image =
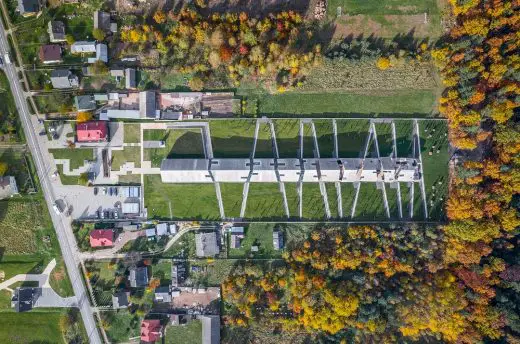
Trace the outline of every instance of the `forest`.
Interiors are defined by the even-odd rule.
[[[440,71],[445,89],[438,110],[449,120],[449,139],[455,149],[450,166],[451,180],[447,205],[447,223],[441,226],[405,225],[388,227],[378,226],[358,226],[314,231],[302,247],[293,247],[284,256],[284,262],[270,266],[244,265],[236,269],[223,285],[223,296],[226,301],[226,323],[234,327],[246,327],[256,322],[286,332],[304,331],[315,336],[316,341],[338,343],[357,342],[361,343],[426,342],[472,343],[485,342],[520,343],[520,291],[519,208],[520,174],[518,169],[520,148],[519,114],[520,92],[520,1],[450,0],[456,21],[448,34],[439,40],[430,53]]]

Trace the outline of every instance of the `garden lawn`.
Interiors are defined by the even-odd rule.
[[[144,161],[152,161],[152,167],[160,167],[162,160],[168,158],[168,159],[177,158],[205,158],[201,131],[198,129],[179,129],[159,130],[155,129],[153,130],[144,130],[143,135],[143,141],[154,141],[156,140],[165,142],[165,148],[152,148],[144,149]]]
[[[63,173],[63,165],[59,164],[58,163],[57,168],[60,177],[61,183],[64,185],[77,185],[79,184],[79,180],[78,176],[74,176],[66,175]]]
[[[249,192],[245,215],[246,218],[255,219],[262,219],[285,218],[286,216],[283,204],[283,197],[279,189],[279,183],[251,183],[249,187]]]
[[[134,162],[136,167],[140,167],[140,147],[125,146],[123,150],[112,150],[112,160],[111,169],[114,171],[119,171],[124,163],[129,162]]]
[[[166,285],[167,287],[171,281],[171,266],[172,268],[171,260],[167,259],[162,259],[157,262],[154,262],[152,266],[152,274],[153,278],[157,278],[161,280],[161,285]]]
[[[259,96],[259,115],[278,117],[339,117],[360,116],[373,117],[377,114],[382,117],[424,117],[429,115],[432,111],[435,100],[435,94],[430,90],[404,90],[377,94],[357,94],[353,92],[343,93],[304,93],[298,92],[273,95],[267,95]]]
[[[396,130],[397,152],[397,157],[413,157],[413,121],[409,120],[400,120],[395,122]]]
[[[47,310],[43,311],[34,309],[30,312],[19,313],[9,312],[2,312],[0,319],[0,328],[3,329],[0,333],[0,343],[39,343],[52,344],[65,343],[59,324],[63,313],[59,310]]]
[[[139,143],[140,141],[140,124],[136,123],[124,123],[124,142],[127,143]]]
[[[145,178],[145,205],[148,210],[148,217],[155,219],[186,219],[209,220],[219,219],[220,215],[217,201],[215,188],[213,184],[162,184],[160,175],[147,175]]]
[[[17,112],[15,103],[11,91],[9,82],[4,72],[0,70],[0,123],[2,123],[2,127],[0,127],[0,135],[6,135],[6,141],[19,141],[22,133],[19,122],[17,118]],[[19,135],[16,134],[19,132]]]
[[[126,342],[131,338],[140,336],[140,330],[141,318],[136,314],[131,314],[127,309],[123,309],[113,312],[101,312],[102,317],[105,322],[108,323],[108,328],[106,329],[106,333],[110,341],[114,343]]]
[[[391,127],[391,123],[376,123],[375,126],[376,130],[379,149],[380,155],[382,157],[390,157],[393,151],[393,140]]]
[[[272,224],[258,223],[251,223],[245,229],[245,237],[241,242],[241,247],[238,249],[233,249],[229,248],[228,255],[231,258],[242,258],[246,257],[265,258],[278,258],[282,255],[280,251],[274,250],[273,243],[273,228]],[[251,246],[258,246],[259,250],[258,252],[251,252]],[[228,238],[228,243],[230,242],[230,238]]]
[[[20,149],[6,148],[0,148],[0,162],[7,163],[8,169],[5,175],[11,176],[15,177],[17,185],[19,192],[23,193],[33,188],[33,183],[31,177],[30,172],[26,163],[25,157],[30,157],[24,151]]]
[[[33,97],[39,112],[44,113],[52,113],[74,111],[74,98],[72,93],[53,93],[41,94]]]
[[[239,119],[237,120],[213,120],[209,122],[212,143],[213,153],[216,158],[250,158],[253,148],[256,120]]]
[[[195,258],[196,254],[195,233],[191,231],[183,234],[181,238],[173,244],[169,250],[162,254],[163,257],[184,258]]]
[[[243,183],[220,183],[220,187],[223,201],[225,216],[228,218],[236,218],[240,216],[241,207],[242,205],[244,185]]]
[[[49,152],[53,155],[54,159],[69,159],[70,169],[76,169],[84,165],[85,160],[94,160],[94,150],[91,148],[72,148],[74,149],[66,148],[61,149],[49,149]]]
[[[220,287],[220,286],[235,268],[237,261],[233,259],[199,259],[190,261],[190,266],[198,266],[204,268],[204,271],[197,273],[190,273],[190,276],[189,276],[193,286],[199,285]]]
[[[368,132],[370,124],[368,120],[357,120],[337,120],[337,133],[339,157],[342,158],[358,158],[362,156],[368,135]]]
[[[200,320],[195,320],[190,322],[184,326],[169,326],[166,328],[166,332],[164,340],[164,344],[202,344],[202,324]]]
[[[312,183],[303,183],[303,207],[302,214],[304,219],[324,219],[326,216],[324,202],[324,200],[321,194],[319,184],[317,183]]]

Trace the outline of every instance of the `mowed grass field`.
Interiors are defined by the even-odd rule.
[[[204,150],[202,136],[200,129],[170,129],[168,130],[156,129],[151,130],[143,130],[143,141],[165,141],[165,148],[144,148],[144,161],[151,161],[153,167],[160,167],[162,160],[168,158],[204,158]]]
[[[253,149],[253,145],[256,122],[255,120],[244,119],[242,120],[213,120],[209,122],[212,144],[214,156],[217,158],[249,158]]]
[[[0,316],[0,343],[40,343],[57,344],[66,343],[63,337],[59,324],[63,312],[59,310],[47,311],[33,310],[30,312],[21,313],[7,312],[2,312],[2,316]]]
[[[144,180],[145,196],[145,205],[148,210],[148,217],[155,219],[187,219],[212,220],[219,219],[220,217],[215,188],[213,184],[172,184],[162,183],[160,175],[147,175]]]

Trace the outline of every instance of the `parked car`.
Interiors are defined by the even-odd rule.
[[[117,196],[118,196],[118,188],[116,187],[114,187],[114,195]]]
[[[63,212],[61,210],[56,203],[53,203],[52,205],[53,209],[57,215],[59,215]]]
[[[107,193],[107,188],[105,187],[102,188],[103,195],[106,195]]]
[[[118,219],[119,215],[118,216],[118,211],[116,211],[118,210],[114,211],[114,219]]]
[[[94,195],[96,195],[98,194],[98,187],[94,187],[94,191],[93,189]]]
[[[108,220],[109,216],[109,211],[104,211],[104,218],[107,218]]]
[[[45,130],[41,131],[39,133],[40,136],[46,136],[46,134]]]
[[[111,187],[108,188],[109,194],[111,197],[113,194],[113,188]]]
[[[103,211],[98,211],[100,214],[100,218],[103,219],[105,218],[105,212]]]
[[[96,210],[96,218],[98,218],[98,219],[101,217],[99,209],[97,212]]]

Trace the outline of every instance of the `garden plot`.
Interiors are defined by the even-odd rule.
[[[235,218],[240,217],[240,214],[243,198],[244,183],[220,183],[220,187],[221,191],[224,208],[224,213],[227,218]]]
[[[247,257],[264,258],[279,258],[282,252],[274,250],[273,243],[273,225],[264,223],[252,223],[245,227],[245,236],[241,243],[241,247],[238,249],[233,249],[229,248],[228,253],[228,258],[243,258]],[[251,246],[258,246],[258,252],[252,253],[251,250]]]
[[[148,211],[148,217],[155,219],[183,219],[214,220],[219,219],[220,217],[215,188],[214,184],[170,184],[162,183],[159,175],[147,175],[144,180],[145,200],[145,205]]]
[[[280,191],[278,183],[251,183],[249,187],[249,192],[245,215],[246,218],[263,219],[286,218],[283,203],[283,197]]]
[[[252,152],[254,141],[254,137],[256,122],[255,120],[246,120],[240,119],[238,120],[214,120],[209,122],[212,144],[214,156],[217,158],[249,158]]]
[[[185,158],[205,158],[201,129],[170,129],[166,130],[160,129],[148,129],[143,131],[143,141],[163,141],[165,146],[162,148],[144,148],[144,161],[151,161],[153,167],[160,167],[161,163],[163,159]]]

